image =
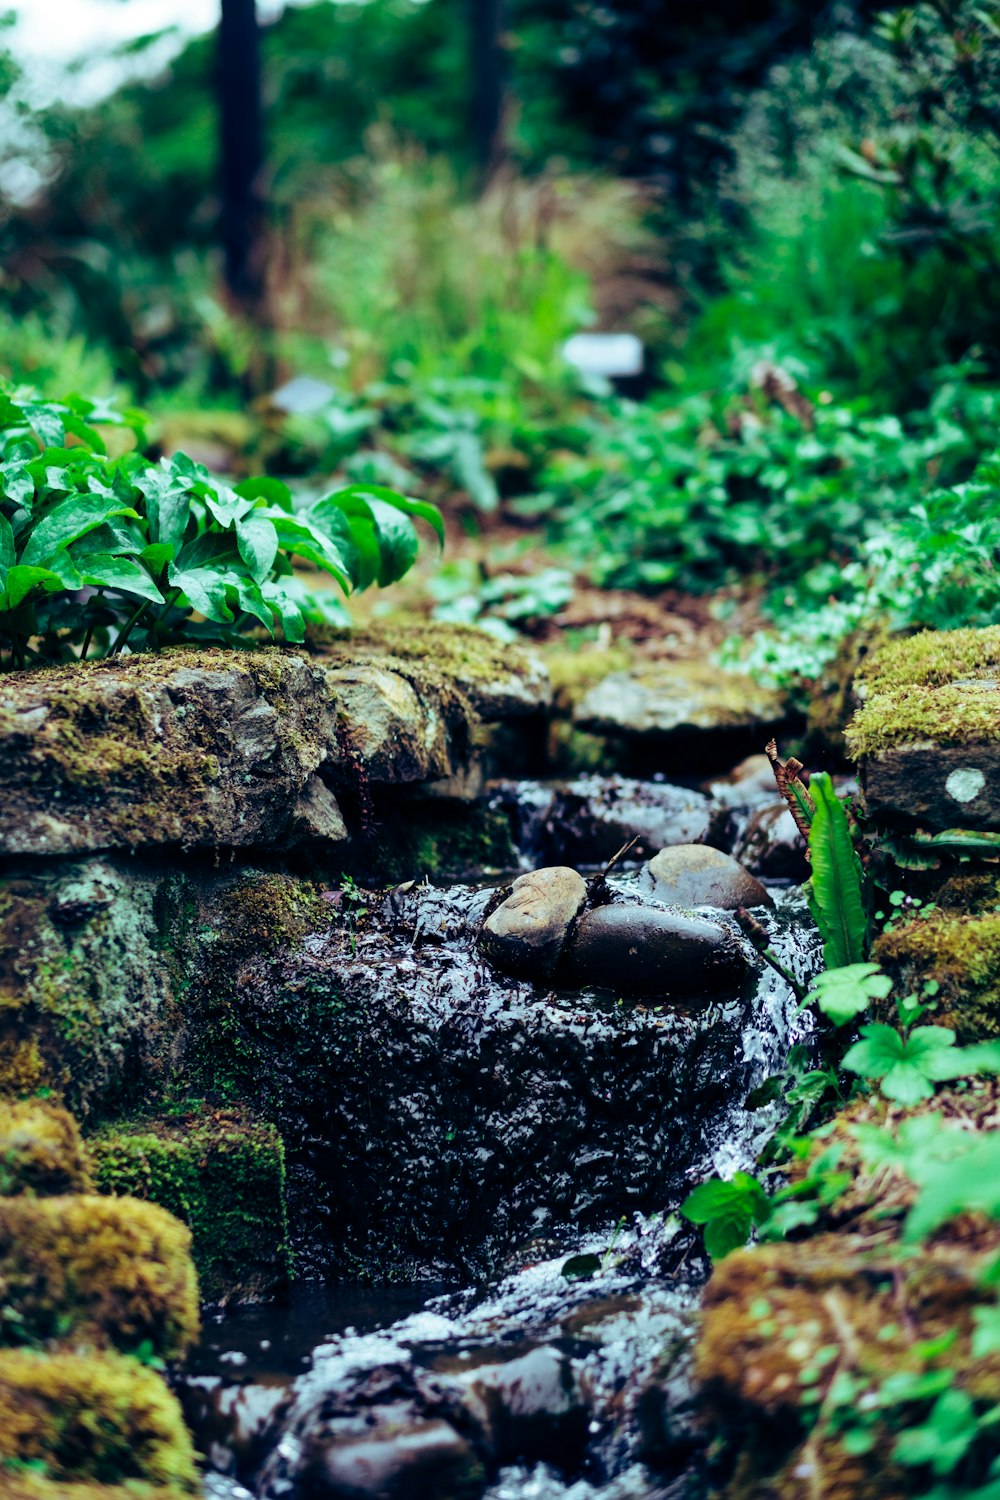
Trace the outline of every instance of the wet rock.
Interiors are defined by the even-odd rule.
[[[764,743],[787,716],[783,695],[741,674],[730,673],[700,660],[651,664],[640,671],[613,673],[591,690],[576,707],[573,720],[583,729],[651,742],[665,752],[672,746],[701,756],[729,755],[730,763],[744,746],[744,753]]]
[[[800,884],[809,877],[810,870],[804,841],[786,804],[782,801],[752,812],[733,852],[734,858],[754,876]]]
[[[673,785],[617,776],[593,775],[562,782],[525,781],[501,784],[493,788],[492,803],[508,812],[516,842],[525,857],[537,863],[569,863],[577,865],[603,865],[636,835],[640,840],[628,857],[637,861],[668,845],[701,841],[709,832],[712,814],[711,804],[702,793]]]
[[[728,807],[741,807],[752,806],[762,802],[772,802],[775,794],[775,779],[770,762],[765,754],[755,754],[745,758],[728,774],[710,781],[703,788],[716,802]]]
[[[707,905],[724,910],[774,904],[767,890],[732,857],[706,845],[681,845],[662,850],[647,863],[644,872],[652,892],[658,899],[672,905],[689,906]]]
[[[542,1346],[500,1363],[485,1364],[471,1370],[464,1380],[452,1372],[451,1379],[462,1392],[462,1400],[481,1428],[493,1462],[502,1465],[518,1461],[554,1461],[564,1470],[573,1470],[581,1460],[586,1446],[589,1412],[570,1359],[552,1346]]]
[[[517,976],[548,980],[555,972],[569,932],[586,899],[587,889],[583,879],[574,869],[556,866],[535,871],[515,879],[509,896],[485,919],[478,940],[484,954],[503,971]]]
[[[485,1487],[485,1475],[470,1443],[445,1420],[415,1420],[407,1406],[379,1408],[370,1414],[368,1430],[322,1447],[315,1445],[299,1473],[300,1494],[313,1500],[476,1500]]]
[[[611,988],[620,993],[651,994],[696,997],[738,987],[749,967],[747,958],[731,934],[717,924],[636,904],[604,905],[581,916],[564,959],[563,973],[570,982]]]

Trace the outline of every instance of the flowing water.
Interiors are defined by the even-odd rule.
[[[524,982],[485,975],[469,944],[491,894],[484,887],[423,887],[399,891],[385,901],[378,926],[351,955],[375,993],[411,986],[414,1028],[428,1012],[441,1032],[457,1024],[470,1049],[481,1048],[489,1028],[519,1017],[537,1039],[550,1061],[532,1061],[543,1092],[555,1081],[578,1088],[591,1049],[603,1057],[611,1036],[617,1049],[595,1067],[611,1123],[591,1140],[570,1145],[574,1178],[591,1184],[562,1222],[552,1213],[544,1165],[534,1186],[519,1179],[517,1214],[498,1196],[491,1232],[480,1226],[483,1254],[455,1254],[451,1280],[380,1286],[299,1282],[280,1302],[207,1316],[203,1345],[180,1387],[186,1411],[210,1466],[207,1493],[213,1500],[310,1500],[319,1496],[425,1500],[479,1493],[489,1500],[654,1500],[678,1494],[697,1445],[686,1404],[692,1315],[706,1268],[697,1237],[676,1212],[689,1188],[710,1175],[749,1169],[777,1124],[777,1104],[750,1112],[746,1094],[780,1068],[789,1046],[807,1031],[786,982],[757,960],[741,993],[687,1005],[627,1002],[608,992],[541,993]],[[762,915],[775,952],[798,979],[806,981],[817,966],[817,941],[799,892],[775,891],[775,911]],[[623,1091],[630,1115],[619,1119],[610,1069],[629,1066],[630,1049],[648,1060],[647,1093]],[[657,904],[631,873],[612,878],[614,900]],[[545,1136],[544,1102],[522,1112],[531,1152]],[[445,1177],[428,1212],[446,1226],[455,1214]],[[566,1031],[575,1037],[572,1079],[560,1079]],[[463,1148],[471,1161],[487,1151],[472,1122]],[[485,1490],[465,1472],[478,1455],[490,1475]],[[626,1157],[632,1147],[647,1164],[632,1177]],[[669,1116],[653,1127],[648,1119],[667,1100]],[[296,1225],[296,1240],[308,1243],[310,1223]],[[487,1159],[481,1181],[488,1186],[495,1172]],[[730,915],[702,912],[734,928]],[[497,1160],[515,1148],[505,1136]]]

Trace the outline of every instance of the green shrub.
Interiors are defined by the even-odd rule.
[[[303,641],[306,619],[322,619],[327,612],[293,572],[293,556],[329,574],[345,592],[398,580],[416,559],[418,538],[411,516],[427,521],[443,542],[443,526],[436,508],[380,486],[355,485],[297,505],[286,485],[258,477],[231,488],[181,454],[154,465],[136,449],[110,458],[99,429],[109,424],[142,435],[142,417],[134,411],[120,415],[106,403],[70,397],[65,404],[40,402],[21,389],[0,394],[0,648],[11,667],[122,651],[125,645],[155,647],[172,640],[234,641],[251,629],[282,630],[286,641]]]

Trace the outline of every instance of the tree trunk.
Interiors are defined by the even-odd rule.
[[[472,82],[472,128],[481,185],[485,185],[505,157],[504,112],[506,76],[506,63],[502,38],[503,0],[467,0],[470,6]]]
[[[225,281],[234,309],[260,321],[264,317],[266,297],[265,211],[261,185],[264,159],[259,39],[254,0],[222,0],[219,34],[218,73],[221,161],[221,234],[225,258]]]

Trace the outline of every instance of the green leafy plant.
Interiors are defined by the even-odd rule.
[[[811,913],[822,935],[824,960],[828,969],[837,969],[863,962],[868,941],[867,888],[866,878],[855,848],[847,816],[828,773],[819,773],[810,779],[809,794],[813,807],[809,831],[809,848],[812,873],[805,889]]]
[[[435,507],[377,485],[353,485],[299,505],[284,483],[257,477],[230,488],[182,454],[153,464],[136,447],[115,458],[108,454],[102,430],[123,429],[135,439],[142,437],[142,415],[73,396],[64,403],[42,402],[21,390],[0,394],[0,647],[10,667],[120,652],[127,644],[149,648],[179,640],[236,641],[257,628],[301,642],[307,618],[323,618],[327,608],[293,571],[293,557],[330,576],[345,593],[398,580],[414,562],[419,545],[414,518],[428,523],[443,543],[443,523]]]

